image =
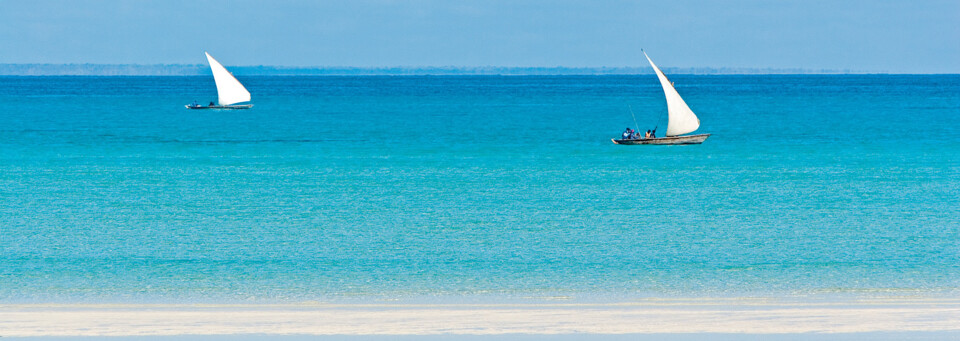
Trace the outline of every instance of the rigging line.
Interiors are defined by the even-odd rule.
[[[638,125],[634,114],[632,110],[632,105],[631,107],[628,103],[628,108],[630,112],[636,127],[637,127],[637,131],[641,130],[640,129],[639,125]]]
[[[660,114],[659,114],[657,122],[655,126],[654,131],[656,131],[662,118],[663,113],[662,110]]]

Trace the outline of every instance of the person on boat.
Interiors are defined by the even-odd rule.
[[[650,131],[650,134],[649,138],[656,138],[655,134],[656,130],[656,129]]]
[[[199,107],[199,105],[195,99],[192,104],[189,106],[194,107]]]
[[[627,140],[627,139],[631,139],[633,135],[633,130],[630,128],[628,126],[622,134],[622,139]]]
[[[208,106],[211,107],[215,106],[214,102],[211,101]]]
[[[651,135],[651,130],[648,130],[645,132],[644,139],[649,139]]]

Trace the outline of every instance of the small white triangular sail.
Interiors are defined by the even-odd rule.
[[[666,136],[673,136],[680,135],[692,132],[699,128],[700,121],[680,96],[671,83],[664,74],[652,61],[644,52],[645,56],[656,73],[661,83],[666,99],[668,111],[668,123]]]
[[[229,105],[237,103],[250,101],[251,95],[241,83],[221,64],[213,58],[210,54],[205,52],[207,58],[212,71],[217,88],[218,94],[218,100],[220,105]]]

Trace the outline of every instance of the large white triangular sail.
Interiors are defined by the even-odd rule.
[[[214,59],[210,54],[205,52],[207,58],[213,74],[217,88],[218,94],[218,100],[220,105],[229,105],[237,103],[250,101],[251,95],[245,88],[230,72],[226,70],[224,66]]]
[[[666,99],[668,111],[668,123],[666,136],[673,136],[680,135],[692,132],[699,128],[700,121],[680,96],[671,83],[664,74],[652,61],[644,52],[645,56],[656,73],[661,83]]]

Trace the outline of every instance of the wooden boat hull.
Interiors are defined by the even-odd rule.
[[[611,139],[615,144],[626,145],[671,145],[694,144],[700,144],[712,134],[698,134],[696,135],[677,136],[647,139],[623,140]]]
[[[248,109],[252,108],[253,104],[247,104],[243,105],[226,105],[204,106],[196,106],[186,105],[185,107],[189,109]]]

